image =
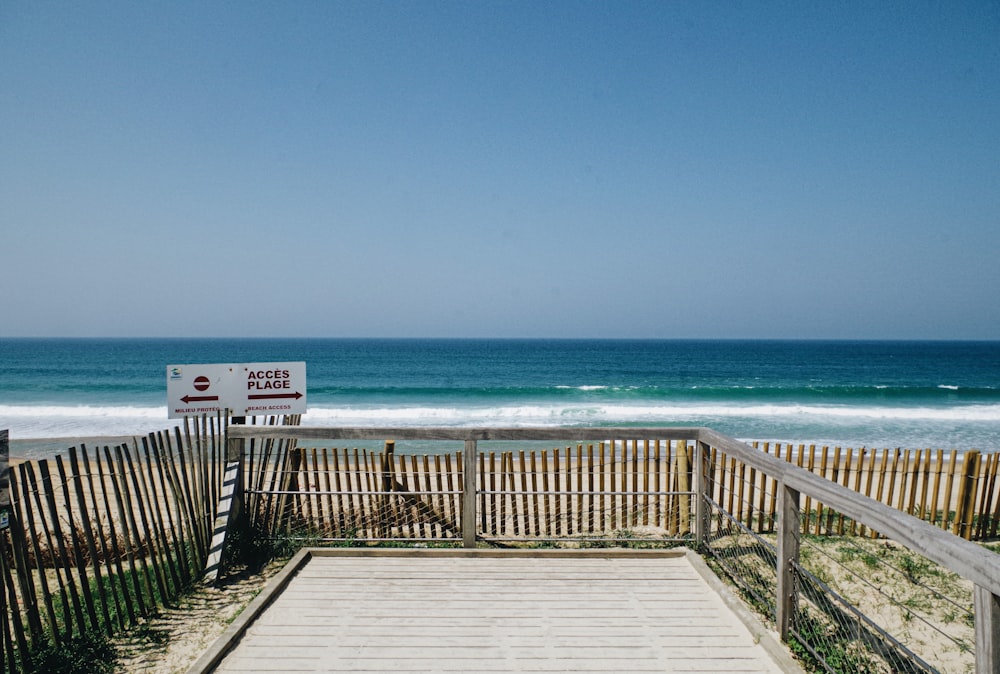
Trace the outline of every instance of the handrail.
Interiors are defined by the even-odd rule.
[[[710,429],[702,429],[699,440],[724,451],[802,494],[813,498],[866,526],[894,540],[995,594],[1000,596],[1000,556],[974,543],[949,533],[937,527],[795,465],[754,449],[749,446]]]
[[[618,439],[626,438],[696,440],[707,429],[696,427],[652,427],[648,428],[624,427],[528,427],[504,428],[426,427],[323,427],[230,425],[228,429],[229,437],[244,439],[252,438],[273,439],[295,438],[300,439],[376,439],[475,441],[540,440],[571,440],[576,441]]]
[[[555,440],[578,441],[620,439],[692,440],[718,448],[788,487],[820,501],[849,517],[908,547],[995,594],[1000,596],[1000,556],[977,545],[864,495],[711,429],[702,427],[569,427],[477,428],[455,427],[326,427],[229,425],[228,430],[229,439],[318,439],[482,441]]]

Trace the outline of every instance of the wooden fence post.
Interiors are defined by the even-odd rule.
[[[955,521],[953,525],[953,533],[967,540],[971,539],[975,514],[975,505],[981,453],[975,449],[965,452],[963,461],[961,481],[959,487],[959,494]]]
[[[694,446],[694,459],[695,463],[694,474],[694,483],[695,501],[694,505],[695,519],[695,543],[700,550],[703,546],[709,529],[707,500],[711,495],[709,490],[710,484],[707,473],[709,454],[709,446],[701,441],[695,441]]]
[[[799,560],[800,527],[799,492],[780,483],[778,487],[777,554],[776,571],[777,575],[776,618],[776,626],[782,641],[788,641],[795,613],[797,589],[795,585],[795,573],[792,565]]]
[[[468,548],[475,548],[476,542],[477,469],[478,459],[477,442],[473,440],[466,440],[464,445],[463,464],[462,520],[461,524],[463,547]]]
[[[993,594],[990,590],[977,585],[974,589],[975,641],[975,657],[976,665],[975,670],[977,674],[992,674],[1000,670],[1000,597]]]
[[[227,459],[217,516],[215,522],[211,544],[205,570],[205,581],[213,584],[218,581],[223,561],[222,557],[226,536],[231,525],[237,520],[241,510],[242,488],[242,477],[241,472],[244,454],[244,440],[237,438],[227,438]]]

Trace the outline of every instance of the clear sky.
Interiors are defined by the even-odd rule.
[[[995,2],[36,2],[0,0],[0,336],[768,337],[1000,339],[1000,5]]]

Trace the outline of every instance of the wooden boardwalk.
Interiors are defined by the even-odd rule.
[[[315,550],[298,556],[190,672],[784,672],[798,667],[773,635],[737,607],[697,556],[683,551],[530,551],[392,550],[353,551]]]

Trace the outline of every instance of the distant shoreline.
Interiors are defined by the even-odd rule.
[[[126,435],[105,435],[101,436],[89,436],[83,437],[73,436],[57,438],[44,438],[10,439],[9,443],[11,460],[28,460],[46,458],[50,458],[67,450],[71,447],[79,447],[84,444],[88,449],[99,447],[120,445],[124,443],[130,444],[133,437],[138,436]]]

